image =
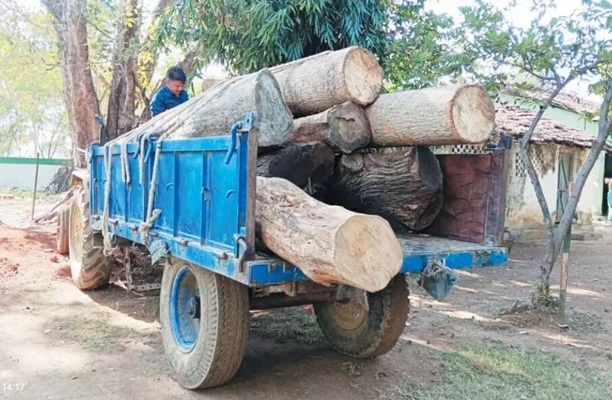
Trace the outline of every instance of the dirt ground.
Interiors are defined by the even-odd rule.
[[[174,380],[163,353],[158,320],[158,297],[154,291],[144,295],[131,294],[117,284],[100,291],[82,293],[72,285],[66,258],[54,253],[54,226],[32,226],[24,218],[29,212],[29,200],[0,197],[0,370],[0,397],[23,399],[279,399],[554,399],[609,399],[612,391],[612,229],[602,227],[603,239],[572,243],[571,286],[569,292],[569,329],[558,325],[548,314],[526,313],[503,315],[520,301],[527,303],[537,275],[536,264],[542,249],[539,243],[514,245],[508,267],[475,269],[459,273],[458,283],[444,302],[435,301],[418,288],[412,287],[410,319],[398,345],[388,354],[372,361],[355,360],[335,353],[319,333],[313,315],[305,308],[253,313],[247,354],[235,380],[223,387],[201,392],[184,391]]]

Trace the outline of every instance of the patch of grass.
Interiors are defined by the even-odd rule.
[[[503,348],[481,348],[473,347],[454,352],[436,354],[443,365],[443,381],[432,386],[410,383],[393,387],[381,395],[382,398],[391,399],[437,400],[569,400],[606,400],[612,398],[612,373],[602,371],[579,364],[548,353],[523,351]]]
[[[327,343],[316,321],[316,317],[308,313],[301,307],[290,307],[283,309],[266,311],[255,315],[251,320],[250,328],[252,332],[262,337],[272,339],[280,343],[289,342],[307,344],[318,344]]]
[[[53,329],[66,339],[70,341],[78,344],[85,350],[93,352],[100,352],[109,346],[118,344],[121,339],[128,338],[141,338],[147,335],[130,328],[110,324],[103,315],[98,318],[94,318],[79,316],[72,316],[64,318],[57,319],[52,323]]]
[[[13,188],[11,189],[0,189],[0,195],[13,196],[24,199],[33,199],[33,191],[29,191]],[[37,192],[37,199],[52,199],[58,195],[47,191],[43,188],[39,188]]]

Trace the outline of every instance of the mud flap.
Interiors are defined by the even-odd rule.
[[[443,300],[448,294],[450,290],[454,285],[457,279],[453,271],[445,266],[442,260],[430,259],[430,260],[421,274],[421,278],[419,280],[419,285],[423,287],[427,293],[437,300]]]

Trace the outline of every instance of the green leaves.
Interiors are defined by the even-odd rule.
[[[387,0],[345,0],[341,1],[321,0],[268,0],[264,1],[246,0],[225,1],[213,0],[185,0],[180,2],[161,19],[155,33],[156,44],[160,46],[176,45],[185,46],[198,42],[204,42],[202,57],[204,61],[221,61],[232,73],[245,73],[297,59],[327,50],[339,49],[352,45],[359,44],[382,56],[385,43],[385,27]]]
[[[52,156],[58,148],[67,155],[69,151],[69,136],[66,114],[63,103],[61,78],[58,58],[56,53],[54,31],[46,14],[23,9],[19,15],[4,5],[0,3],[0,7],[5,23],[0,28],[0,156],[35,156],[38,149],[42,152],[42,157]]]

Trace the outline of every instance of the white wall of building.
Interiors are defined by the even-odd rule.
[[[543,221],[542,214],[535,191],[528,176],[524,176],[519,170],[517,174],[517,158],[513,157],[512,165],[509,170],[509,175],[506,220],[506,225],[513,229],[524,229],[541,228]],[[558,184],[558,169],[559,151],[563,148],[573,152],[573,179],[577,174],[579,169],[588,153],[588,149],[569,148],[557,145],[549,144],[544,147],[548,153],[548,157],[554,157],[554,168],[540,169],[540,182],[551,213],[554,219],[556,211]],[[596,202],[595,196],[599,195],[598,189],[599,185],[599,174],[594,170],[588,177],[577,208],[578,223],[590,225],[593,215],[597,215],[593,207]]]
[[[34,189],[34,185],[36,170],[35,159],[30,162],[24,162],[22,158],[17,162],[11,162],[11,159],[0,160],[0,189],[16,189],[30,191]],[[39,166],[37,190],[42,190],[46,188],[52,180],[55,174],[63,165],[59,163],[49,164],[49,160],[43,160]]]

